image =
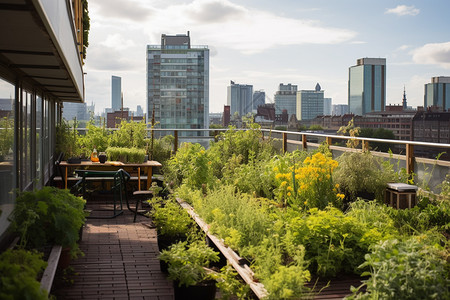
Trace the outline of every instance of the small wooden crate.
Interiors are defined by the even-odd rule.
[[[416,192],[418,187],[414,185],[410,185],[402,183],[387,183],[388,186],[385,192],[385,204],[392,207],[399,209],[412,208],[417,204],[416,196]]]

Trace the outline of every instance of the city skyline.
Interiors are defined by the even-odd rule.
[[[253,85],[255,90],[264,90],[270,103],[280,83],[293,83],[300,89],[310,89],[319,81],[327,97],[333,98],[333,104],[347,104],[348,70],[358,58],[371,57],[386,58],[387,72],[386,104],[400,104],[405,86],[409,105],[414,106],[423,105],[424,85],[430,82],[431,77],[450,75],[450,40],[446,31],[450,22],[445,16],[450,7],[449,1],[437,0],[430,5],[423,1],[380,1],[363,3],[355,0],[341,1],[300,1],[284,0],[275,2],[250,0],[234,1],[217,0],[171,1],[169,6],[165,1],[135,1],[99,0],[90,3],[91,29],[85,69],[86,74],[86,103],[94,101],[98,112],[109,106],[110,96],[110,79],[113,74],[122,77],[122,88],[124,96],[124,105],[130,107],[145,106],[145,49],[147,44],[159,44],[161,34],[184,34],[189,30],[196,45],[208,45],[211,51],[210,90],[210,112],[221,112],[227,100],[227,86],[231,80]]]

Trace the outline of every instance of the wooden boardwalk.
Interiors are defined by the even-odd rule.
[[[112,219],[88,219],[85,226],[80,247],[85,256],[72,261],[70,265],[73,269],[72,274],[65,274],[59,270],[51,293],[59,299],[146,299],[157,300],[174,299],[172,283],[160,270],[157,241],[156,230],[149,227],[151,220],[139,215],[135,223],[133,223],[134,214],[124,208],[124,213]],[[98,209],[102,203],[100,202],[88,201],[88,209]],[[106,212],[93,211],[92,215],[106,214]]]

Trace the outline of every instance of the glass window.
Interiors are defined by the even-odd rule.
[[[14,132],[15,128],[14,124],[15,108],[15,87],[7,82],[0,78],[0,212],[0,235],[5,231],[8,226],[8,222],[7,219],[13,208],[14,204],[14,195],[13,190],[15,186],[15,178],[14,151]]]

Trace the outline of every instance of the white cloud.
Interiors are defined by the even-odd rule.
[[[152,9],[137,1],[129,0],[126,1],[122,0],[97,0],[89,2],[90,8],[96,11],[96,16],[102,17],[106,19],[113,20],[121,19],[136,22],[140,22],[144,21],[148,18],[154,13]]]
[[[125,38],[125,37],[121,35],[116,33],[117,34],[108,35],[105,40],[100,43],[102,45],[111,48],[115,48],[121,50],[122,50],[135,46],[135,42],[133,40]]]
[[[418,15],[420,12],[421,11],[414,6],[398,5],[398,6],[394,8],[386,9],[386,13],[389,14],[395,14],[399,16],[403,16],[407,15],[414,16]]]
[[[419,64],[432,64],[440,66],[444,68],[450,69],[450,42],[446,42],[444,43],[434,43],[426,44],[423,46],[412,51],[413,57],[413,61]]]

